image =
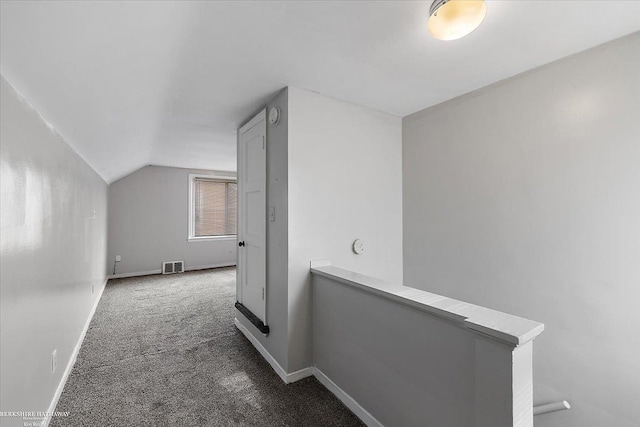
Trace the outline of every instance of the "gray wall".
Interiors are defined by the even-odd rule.
[[[284,89],[267,104],[267,108],[274,106],[280,107],[281,117],[278,125],[272,125],[267,121],[267,189],[266,202],[268,207],[274,207],[276,212],[275,221],[267,221],[267,318],[271,333],[266,337],[257,330],[243,315],[238,312],[236,317],[260,342],[284,370],[288,372],[288,328],[287,324],[288,314],[287,308],[288,282],[288,174],[287,166],[288,162],[287,152],[288,148],[288,90]]]
[[[640,332],[640,186],[640,32],[562,60],[407,117],[403,121],[404,267],[405,284],[543,322],[546,330],[536,341],[534,352],[535,402],[540,403],[563,398],[572,402],[572,410],[536,417],[536,426],[638,426],[640,386]]]
[[[275,207],[276,221],[267,223],[267,314],[271,334],[265,338],[239,313],[236,318],[246,326],[288,374],[312,366],[312,316],[309,260],[331,258],[336,265],[399,283],[402,279],[402,263],[401,122],[400,118],[295,88],[289,87],[268,103],[267,107],[280,106],[282,117],[277,127],[267,123],[267,207]],[[367,252],[355,256],[350,247],[355,238],[364,239]]]
[[[335,265],[395,283],[402,283],[402,121],[398,117],[317,94],[289,87],[288,202],[289,298],[289,372],[312,366],[311,291],[309,260],[328,259]],[[363,254],[357,255],[352,252],[352,243],[356,238],[363,239],[366,248]]]
[[[47,124],[2,78],[1,86],[0,211],[0,317],[0,377],[0,411],[47,411],[106,278],[105,268],[107,221],[107,184]],[[0,423],[4,426],[23,426],[22,419],[2,417]],[[55,373],[51,373],[51,353],[57,348],[58,367]]]
[[[107,269],[112,274],[115,255],[121,255],[123,260],[116,265],[116,274],[160,272],[163,261],[184,260],[186,270],[192,269],[226,265],[233,265],[236,261],[236,238],[212,241],[188,242],[189,173],[196,173],[235,177],[235,172],[218,172],[154,166],[147,166],[111,184],[109,188],[109,223]]]
[[[354,400],[381,424],[386,426],[483,427],[531,426],[533,417],[531,397],[532,359],[532,341],[517,347],[466,328],[458,322],[420,309],[371,291],[369,280],[396,295],[406,293],[405,288],[397,293],[397,285],[347,272],[350,283],[313,273],[313,343],[314,365],[321,373],[318,378],[327,377]],[[496,326],[506,322],[495,317]],[[417,296],[414,289],[409,299]],[[487,318],[487,312],[477,317]]]

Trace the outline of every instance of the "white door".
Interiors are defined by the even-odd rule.
[[[238,141],[238,252],[238,283],[237,290],[238,301],[248,309],[266,325],[266,168],[266,110],[265,109],[239,130]]]

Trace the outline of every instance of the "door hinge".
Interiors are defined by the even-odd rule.
[[[263,134],[262,138],[263,142],[263,147],[261,148],[265,149],[265,137]]]
[[[265,289],[263,286],[262,291],[262,300],[266,299],[265,298]]]

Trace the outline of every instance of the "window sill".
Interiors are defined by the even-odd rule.
[[[221,236],[199,237],[190,237],[187,239],[189,243],[194,242],[200,242],[221,241],[233,241],[237,240],[237,236],[235,235],[227,235],[225,236]]]

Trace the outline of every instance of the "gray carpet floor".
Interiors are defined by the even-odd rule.
[[[331,393],[314,378],[308,378],[289,385],[284,384],[258,352],[233,324],[235,295],[235,268],[223,268],[175,275],[110,280],[106,287],[56,410],[71,412],[69,417],[52,419],[51,426],[362,426],[361,422]]]

